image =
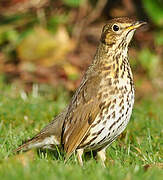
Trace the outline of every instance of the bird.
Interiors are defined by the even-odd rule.
[[[84,152],[95,151],[99,157],[103,166],[105,166],[106,156],[106,150],[117,138],[125,129],[131,117],[134,101],[135,94],[133,77],[129,61],[128,52],[128,47],[136,29],[147,23],[146,22],[138,21],[132,18],[126,17],[119,17],[110,20],[104,25],[96,52],[92,62],[86,71],[79,86],[75,92],[68,106],[55,119],[32,138],[17,148],[14,152],[25,151],[34,148],[50,148],[57,145],[62,147],[66,154],[65,161],[69,159],[72,154],[76,152],[79,164],[83,167],[83,160],[82,157]]]

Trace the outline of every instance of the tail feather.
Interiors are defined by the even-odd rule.
[[[36,143],[37,145],[38,140],[36,138],[33,138],[29,139],[29,140],[25,142],[13,151],[13,152],[17,153],[16,152],[22,151],[26,151],[34,147],[35,147]]]
[[[14,152],[25,151],[29,150],[33,148],[51,148],[52,145],[59,145],[60,143],[57,138],[53,135],[48,136],[44,136],[41,134],[38,135],[27,141],[20,146],[16,149],[15,148]]]

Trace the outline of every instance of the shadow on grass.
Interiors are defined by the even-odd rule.
[[[63,161],[64,162],[66,154],[63,150],[63,149],[57,146],[55,149],[37,149],[37,154],[39,158],[49,158],[55,160]],[[85,152],[83,155],[83,161],[88,161],[92,159],[98,160],[97,159],[97,152],[95,151],[91,151],[89,152]],[[67,162],[74,162],[74,160],[77,161],[77,157],[75,152],[68,160]]]

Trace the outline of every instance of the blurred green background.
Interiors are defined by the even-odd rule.
[[[136,83],[137,95],[138,99],[149,93],[161,92],[163,89],[163,73],[162,69],[163,65],[163,4],[161,0],[141,0],[143,1],[130,0],[81,0],[0,0],[0,72],[6,83],[13,83],[24,88],[26,92],[31,91],[33,84],[48,84],[53,87],[62,86],[70,91],[74,91],[79,84],[82,75],[86,68],[90,63],[94,55],[99,39],[102,27],[108,19],[121,16],[132,16],[148,22],[148,28],[137,31],[130,49],[130,60],[133,70]]]

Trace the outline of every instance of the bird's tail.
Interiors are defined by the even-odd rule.
[[[29,139],[29,140],[25,142],[13,151],[15,153],[21,151],[25,151],[29,150],[34,147],[37,147],[37,144],[39,144],[39,142],[36,138],[33,138]]]
[[[25,142],[13,151],[13,152],[17,153],[15,152],[23,151],[27,151],[33,148],[44,148],[53,149],[53,147],[56,147],[54,146],[59,145],[59,142],[54,135],[53,135],[46,137],[42,137],[39,135],[40,136],[36,136],[31,139],[29,139],[29,140]]]

